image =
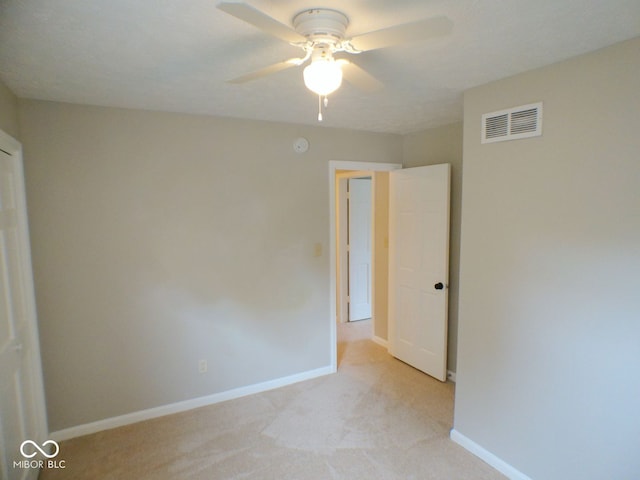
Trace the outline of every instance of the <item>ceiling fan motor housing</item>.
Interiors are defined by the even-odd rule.
[[[293,25],[296,31],[308,39],[314,46],[323,44],[334,48],[339,46],[345,38],[346,29],[349,23],[348,17],[340,11],[329,9],[317,8],[303,11],[297,14],[293,19]]]

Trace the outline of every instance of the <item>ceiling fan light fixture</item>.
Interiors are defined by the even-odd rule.
[[[319,58],[312,61],[303,71],[303,75],[305,86],[310,90],[320,96],[326,96],[334,92],[341,86],[342,80],[342,70],[340,65],[332,58]]]
[[[333,55],[337,53],[354,54],[401,45],[405,43],[423,41],[447,35],[451,32],[453,24],[449,18],[443,16],[428,18],[364,33],[354,36],[347,35],[347,30],[350,23],[349,18],[343,13],[337,10],[326,8],[311,8],[298,12],[293,18],[290,25],[284,24],[242,0],[222,0],[218,5],[219,9],[273,36],[302,49],[305,54],[302,58],[292,58],[231,80],[228,83],[243,83],[296,66],[301,66],[311,59],[311,63],[303,71],[303,78],[306,87],[317,95],[319,111],[318,120],[322,122],[322,103],[327,106],[327,96],[335,91],[341,86],[344,66],[347,80],[353,85],[366,91],[374,91],[383,87],[381,83],[356,64],[344,58],[335,61]]]

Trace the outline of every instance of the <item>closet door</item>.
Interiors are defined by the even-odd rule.
[[[0,130],[0,468],[1,477],[8,479],[36,479],[39,472],[37,468],[14,467],[14,462],[21,462],[37,450],[32,443],[26,444],[21,452],[21,444],[29,439],[40,447],[46,440],[47,434],[41,369],[29,246],[20,144]],[[30,460],[43,460],[43,455],[36,455]]]

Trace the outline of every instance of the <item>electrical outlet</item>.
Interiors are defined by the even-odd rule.
[[[198,365],[198,370],[200,374],[207,373],[208,367],[207,360],[205,359],[200,359]]]

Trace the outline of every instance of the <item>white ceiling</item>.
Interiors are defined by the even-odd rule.
[[[247,84],[233,85],[224,81],[300,54],[300,50],[216,9],[216,0],[0,0],[0,77],[18,97],[98,105],[205,114],[316,125],[317,98],[303,86],[301,69],[293,68]],[[345,83],[332,97],[322,125],[392,133],[406,133],[458,121],[462,119],[462,92],[468,88],[584,53],[640,35],[640,0],[351,0],[250,0],[252,4],[287,25],[296,13],[311,7],[326,7],[341,10],[350,18],[348,36],[443,14],[455,22],[452,34],[442,39],[363,53],[354,60],[386,84],[383,90],[367,94]]]

